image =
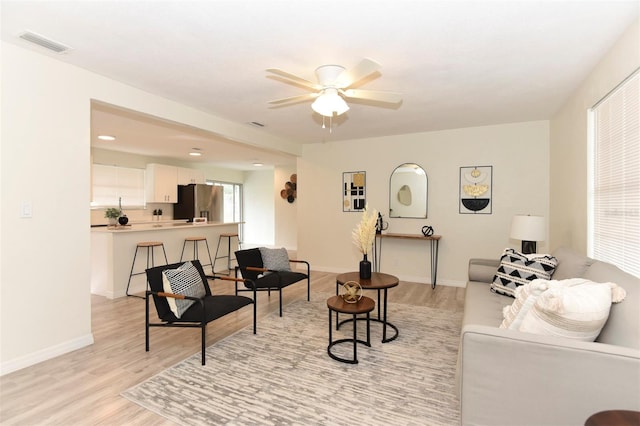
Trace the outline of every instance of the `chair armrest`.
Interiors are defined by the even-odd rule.
[[[200,301],[203,299],[196,297],[179,294],[170,293],[166,292],[162,292],[146,291],[147,296],[148,295],[155,295],[159,297],[162,297],[169,298],[169,297],[177,299],[186,299],[196,301]]]
[[[531,425],[554,424],[582,424],[591,414],[613,408],[620,409],[638,410],[640,398],[640,350],[599,343],[577,341],[551,336],[543,336],[479,325],[468,325],[463,328],[461,337],[460,378],[461,424],[482,424],[501,425],[512,424]]]
[[[209,279],[216,280],[216,279],[224,281],[231,281],[236,283],[236,296],[237,294],[237,283],[241,282],[246,284],[245,285],[253,291],[254,295],[254,305],[256,298],[256,287],[253,280],[246,278],[240,278],[227,276],[207,275],[206,278]],[[236,274],[237,272],[237,266],[236,268]]]
[[[230,281],[237,282],[241,282],[245,283],[248,282],[252,283],[254,282],[250,279],[240,278],[227,276],[207,275],[206,277],[207,279],[216,280]]]
[[[289,259],[290,262],[295,263],[301,263],[306,265],[307,273],[308,276],[310,272],[310,265],[308,261],[301,260]]]

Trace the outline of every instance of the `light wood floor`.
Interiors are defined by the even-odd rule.
[[[151,329],[150,352],[144,351],[144,300],[137,298],[121,298],[112,300],[99,296],[92,296],[92,327],[95,343],[90,346],[15,372],[0,378],[0,424],[6,425],[169,425],[173,423],[121,397],[120,392],[160,372],[166,368],[200,351],[199,329]],[[464,288],[439,286],[433,291],[429,285],[401,282],[399,286],[389,291],[389,302],[420,305],[442,309],[463,310]],[[207,328],[207,346],[251,324],[251,309],[247,308],[214,321]],[[311,292],[335,292],[335,273],[312,272]],[[278,309],[277,295],[268,296],[263,293],[258,295],[258,334],[260,330],[260,318]],[[285,304],[306,297],[306,285],[302,281],[283,290]],[[233,284],[217,280],[212,286],[215,294],[233,293]]]

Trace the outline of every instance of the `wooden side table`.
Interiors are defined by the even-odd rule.
[[[392,275],[378,272],[372,272],[371,278],[367,279],[361,279],[358,272],[349,272],[337,275],[336,280],[336,294],[338,294],[339,286],[344,284],[349,281],[354,281],[359,283],[363,290],[377,290],[378,294],[378,313],[377,318],[371,318],[371,321],[375,321],[383,324],[383,332],[382,343],[386,343],[396,339],[399,334],[398,328],[387,320],[387,297],[388,289],[398,286],[399,282],[398,278]],[[352,321],[350,318],[341,322],[338,321],[338,312],[336,312],[336,330],[343,323]],[[387,335],[387,326],[395,332],[389,338]],[[381,301],[381,290],[383,293],[383,298]],[[381,307],[383,312],[381,317]]]
[[[584,426],[635,426],[640,425],[640,411],[620,410],[609,410],[596,413],[589,417]]]
[[[435,289],[437,277],[438,257],[439,242],[442,237],[441,235],[436,235],[426,236],[419,234],[406,234],[386,233],[376,234],[374,241],[374,271],[379,272],[381,260],[382,244],[382,240],[385,238],[393,238],[414,240],[421,241],[429,241],[430,245],[430,257],[431,279],[431,283],[432,289]]]
[[[346,303],[340,295],[330,297],[327,301],[327,305],[329,310],[329,343],[327,349],[327,353],[331,358],[344,363],[358,364],[357,353],[357,347],[358,343],[363,344],[370,347],[370,312],[375,308],[375,302],[370,298],[364,296],[356,303]],[[353,337],[335,340],[333,340],[332,331],[333,328],[332,321],[333,312],[339,313],[350,314],[353,316]],[[353,358],[344,358],[333,354],[331,350],[334,345],[347,342],[353,342]],[[357,315],[366,314],[366,341],[357,338]]]

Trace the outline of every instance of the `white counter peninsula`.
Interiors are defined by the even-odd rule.
[[[125,296],[127,284],[137,243],[145,241],[163,241],[169,263],[179,262],[185,237],[203,236],[207,238],[213,261],[220,233],[238,233],[238,222],[197,224],[173,221],[168,222],[136,224],[129,226],[105,227],[92,227],[91,238],[92,261],[91,284],[91,292],[111,299]],[[146,289],[146,275],[132,276],[129,294],[142,294]],[[143,272],[146,266],[146,249],[139,249],[134,272]],[[164,257],[161,248],[155,248],[155,265],[164,265]],[[205,245],[199,242],[199,257],[203,263],[208,263]],[[184,255],[184,260],[190,260],[193,255],[192,243],[188,243]],[[226,254],[227,244],[222,244],[220,255]],[[209,266],[204,270],[210,272]],[[232,246],[232,251],[236,248]]]

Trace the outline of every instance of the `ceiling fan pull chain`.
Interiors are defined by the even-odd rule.
[[[331,135],[332,132],[332,117],[329,117],[329,129]]]
[[[322,116],[322,129],[323,129],[327,128],[325,126],[325,118],[326,117]]]

